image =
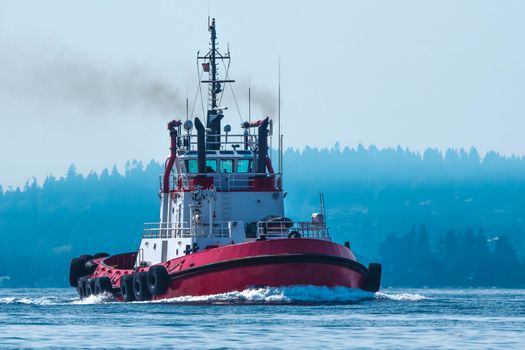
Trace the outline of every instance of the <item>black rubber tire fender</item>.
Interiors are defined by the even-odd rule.
[[[84,276],[79,278],[77,284],[77,291],[81,299],[85,298],[87,296],[86,291],[86,282],[88,278]]]
[[[109,277],[104,276],[104,277],[97,278],[95,281],[95,288],[96,294],[108,293],[112,293],[112,283]]]
[[[138,272],[133,275],[133,291],[135,295],[136,300],[141,301],[145,301],[150,300],[152,296],[150,292],[149,291],[147,283],[147,272]]]
[[[291,231],[288,235],[288,238],[301,238],[301,234],[297,231],[293,230],[295,231]]]
[[[74,287],[78,285],[78,282],[79,278],[83,276],[83,272],[82,265],[78,258],[73,258],[70,263],[69,276],[69,283],[71,287]]]
[[[381,264],[377,263],[369,263],[368,268],[368,275],[363,285],[363,290],[371,292],[375,292],[379,291],[380,287],[382,267]]]
[[[93,256],[91,255],[82,255],[78,258],[82,263],[86,263],[88,261],[93,259]]]
[[[127,274],[124,275],[120,277],[120,291],[124,301],[127,302],[131,302],[136,300],[135,295],[133,289],[133,275]]]
[[[83,271],[84,275],[90,275],[94,273],[98,265],[93,262],[93,260],[89,260],[83,264]]]
[[[157,295],[164,294],[168,288],[170,279],[168,273],[166,269],[163,265],[156,265],[151,267],[148,271],[147,276],[147,284],[150,294]]]
[[[110,256],[108,253],[100,252],[101,253],[96,253],[93,257],[94,259],[103,258]]]
[[[96,282],[94,278],[88,278],[86,281],[86,296],[95,295],[96,295],[95,282]]]

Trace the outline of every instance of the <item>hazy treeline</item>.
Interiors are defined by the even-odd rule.
[[[308,219],[311,213],[318,210],[318,193],[324,191],[329,224],[335,241],[349,241],[361,261],[382,260],[385,265],[385,281],[391,284],[432,285],[425,278],[405,277],[412,271],[427,276],[429,271],[440,274],[433,283],[444,285],[468,284],[469,279],[487,285],[507,285],[507,281],[497,280],[494,273],[482,278],[470,271],[452,268],[456,262],[445,257],[437,245],[441,235],[454,229],[464,232],[468,227],[483,228],[492,267],[498,268],[497,242],[506,241],[514,246],[520,258],[525,251],[525,159],[518,157],[504,157],[489,152],[482,160],[476,150],[449,150],[444,154],[430,149],[420,154],[401,149],[378,149],[374,146],[340,149],[337,145],[331,149],[306,149],[302,151],[286,150],[284,161],[284,179],[287,215],[295,219]],[[63,178],[48,177],[43,183],[30,182],[22,189],[0,190],[0,286],[65,286],[70,257],[86,253],[131,251],[137,248],[144,222],[158,221],[158,204],[159,176],[162,172],[162,165],[154,160],[146,164],[134,161],[127,164],[123,175],[115,169],[86,175],[77,174],[73,165]],[[405,235],[391,236],[390,232],[410,232],[412,226],[424,224],[435,265],[423,268],[415,258],[389,256],[388,245],[404,245]],[[458,244],[458,256],[468,256],[463,245]],[[445,274],[450,270],[461,275]]]
[[[391,285],[414,286],[495,286],[509,287],[525,285],[525,261],[521,265],[515,249],[506,235],[489,239],[482,229],[475,233],[470,227],[463,232],[451,230],[439,235],[432,243],[425,225],[421,225],[418,229],[413,228],[407,233],[401,236],[396,233],[389,234],[380,247],[380,255],[384,268],[384,282]]]

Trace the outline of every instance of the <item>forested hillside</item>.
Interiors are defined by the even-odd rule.
[[[349,241],[361,261],[378,260],[385,264],[385,282],[392,285],[497,285],[516,286],[523,282],[523,267],[520,263],[525,251],[525,159],[518,157],[503,157],[495,153],[488,153],[482,160],[477,151],[450,150],[443,154],[431,148],[420,154],[401,149],[378,149],[373,146],[341,150],[337,145],[331,149],[306,149],[301,152],[291,150],[285,151],[284,180],[287,215],[295,219],[308,219],[312,211],[318,210],[318,193],[324,191],[329,225],[335,241]],[[143,222],[158,221],[158,177],[162,170],[160,163],[152,161],[145,165],[135,161],[127,164],[123,175],[115,169],[85,175],[77,174],[74,166],[61,178],[48,177],[43,183],[30,182],[22,189],[0,190],[0,286],[66,286],[66,276],[70,258],[85,253],[130,251],[138,248]],[[512,278],[502,280],[497,271],[508,271]],[[476,252],[470,249],[474,241],[478,243]],[[414,255],[416,244],[420,255]]]

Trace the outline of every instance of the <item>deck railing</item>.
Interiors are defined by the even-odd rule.
[[[323,222],[312,222],[314,221],[304,222],[280,221],[268,220],[270,221],[261,221],[257,223],[257,236],[260,238],[264,237],[269,239],[274,238],[307,238],[330,239],[330,234],[328,229]]]
[[[171,175],[170,182],[170,191],[179,188],[183,190],[193,190],[192,183],[188,180],[202,176],[213,177],[213,183],[215,188],[222,191],[243,190],[250,190],[253,186],[253,178],[265,178],[274,179],[274,187],[276,191],[281,184],[281,174],[257,173],[209,173],[203,174],[194,173],[190,174],[177,174]],[[159,178],[159,183],[162,189],[163,177],[161,174]]]
[[[172,238],[195,237],[218,237],[220,238],[231,237],[231,222],[216,222],[211,225],[202,225],[190,226],[186,223],[157,222],[155,223],[144,223],[144,229],[143,238]]]

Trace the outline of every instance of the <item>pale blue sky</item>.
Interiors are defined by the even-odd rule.
[[[192,103],[196,86],[195,55],[197,50],[206,51],[208,42],[207,22],[208,8],[217,19],[219,40],[223,49],[228,41],[233,55],[231,77],[238,80],[236,92],[243,116],[247,111],[247,86],[250,79],[254,98],[254,119],[275,110],[278,56],[281,55],[283,115],[286,145],[301,148],[308,144],[314,146],[373,144],[383,147],[400,145],[416,150],[432,147],[477,147],[482,154],[491,148],[505,154],[524,154],[525,100],[524,1],[220,1],[204,1],[40,1],[0,0],[0,185],[20,185],[33,175],[40,179],[48,173],[62,175],[73,161],[81,171],[96,170],[132,159],[161,159],[167,152],[166,120],[186,114],[183,107],[187,88]],[[228,121],[236,128],[240,119],[228,97]]]

